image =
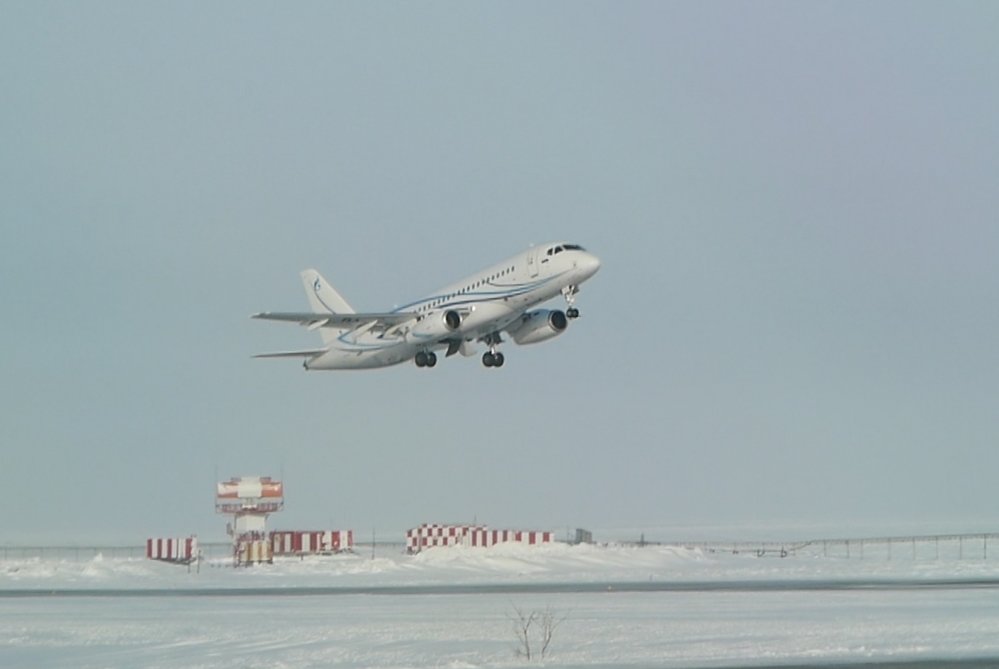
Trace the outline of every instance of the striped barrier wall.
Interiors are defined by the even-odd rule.
[[[457,546],[488,547],[504,543],[519,543],[529,545],[537,545],[555,542],[554,532],[526,530],[497,530],[475,525],[456,525],[424,524],[407,531],[407,552],[412,554],[428,548]]]
[[[182,538],[148,538],[146,545],[146,555],[147,559],[179,564],[189,564],[198,558],[197,536]]]
[[[294,555],[335,553],[353,550],[354,542],[352,530],[331,530],[327,531],[271,531],[270,536],[270,544],[274,555]]]

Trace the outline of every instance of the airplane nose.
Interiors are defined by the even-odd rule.
[[[577,267],[583,274],[587,278],[595,274],[600,267],[601,264],[599,259],[594,255],[586,253],[577,261]]]

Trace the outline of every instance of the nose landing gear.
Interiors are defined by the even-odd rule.
[[[574,306],[575,296],[579,291],[578,286],[571,284],[564,287],[561,292],[567,303],[568,307],[565,313],[567,318],[572,319],[577,319],[580,315],[579,310]]]

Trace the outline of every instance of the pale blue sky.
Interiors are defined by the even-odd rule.
[[[0,527],[0,544],[61,539],[141,541],[147,535],[194,532],[221,538],[225,522],[211,512],[215,475],[284,474],[288,506],[274,526],[375,528],[386,534],[423,522],[477,520],[498,527],[793,526],[806,533],[884,527],[995,529],[999,422],[999,268],[999,6],[989,2],[517,3],[3,2],[0,26],[0,305],[0,453],[8,510]],[[253,311],[305,308],[297,271],[314,265],[359,309],[387,309],[540,242],[560,238],[582,244],[602,258],[603,268],[580,294],[581,317],[562,338],[534,347],[508,347],[505,368],[486,371],[477,360],[448,360],[431,372],[406,366],[368,373],[304,373],[295,361],[251,360],[253,352],[313,346],[319,338],[296,327],[250,321]]]

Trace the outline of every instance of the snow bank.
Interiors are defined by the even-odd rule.
[[[142,667],[219,669],[226,667],[504,667],[527,666],[516,654],[510,619],[513,607],[531,611],[551,609],[564,618],[545,666],[652,666],[707,667],[999,657],[999,617],[994,588],[921,588],[828,590],[707,588],[695,591],[634,592],[612,587],[595,592],[513,590],[467,594],[440,594],[308,596],[307,588],[403,586],[407,585],[683,582],[713,583],[792,580],[885,579],[995,579],[999,574],[999,560],[900,560],[848,559],[799,555],[780,558],[655,546],[504,545],[488,548],[432,549],[411,557],[399,552],[277,559],[273,564],[236,569],[226,559],[203,563],[198,570],[136,558],[30,559],[0,561],[0,648],[0,667]],[[118,596],[21,597],[17,590],[47,591],[76,589]],[[213,589],[232,589],[242,596],[219,597]],[[158,591],[185,590],[186,597]]]
[[[383,551],[379,554],[345,554],[299,558],[276,558],[274,563],[234,569],[228,559],[206,561],[191,568],[136,558],[106,558],[100,555],[87,561],[40,558],[0,561],[0,590],[52,588],[109,589],[152,588],[366,587],[447,584],[574,583],[610,582],[719,582],[767,580],[812,580],[903,579],[907,580],[978,579],[999,578],[999,559],[929,560],[830,558],[802,555],[785,557],[757,557],[753,554],[709,553],[696,549],[659,546],[591,545],[551,544],[531,547],[513,543],[484,548],[458,547],[429,549],[411,557],[399,551]]]

